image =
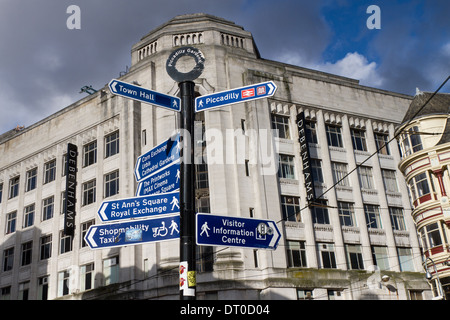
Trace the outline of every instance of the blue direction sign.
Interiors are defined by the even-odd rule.
[[[171,137],[157,146],[152,149],[137,159],[135,170],[135,177],[138,182],[158,172],[159,171],[164,169],[180,159],[180,134],[178,133]]]
[[[198,245],[229,246],[266,249],[276,249],[281,235],[274,221],[249,218],[245,218],[225,216],[221,216],[210,214],[202,214],[198,213],[196,216],[197,220],[196,227],[196,239]]]
[[[88,230],[84,239],[91,249],[99,249],[131,245],[136,245],[151,242],[160,242],[179,238],[180,215],[157,218],[149,219],[142,219],[119,223],[96,225],[91,226]]]
[[[179,192],[173,192],[169,193],[165,193],[141,197],[130,198],[118,200],[104,201],[98,210],[98,214],[103,222],[137,218],[147,218],[151,216],[164,215],[180,212],[179,197]]]
[[[155,194],[171,192],[171,191],[180,189],[180,161],[177,162],[144,179],[139,182],[136,193],[136,196],[143,196]]]
[[[264,98],[268,97],[273,96],[277,88],[277,87],[273,81],[266,82],[230,90],[202,96],[195,98],[195,112],[198,112],[211,109],[233,104]]]
[[[108,85],[110,90],[113,94],[128,98],[142,102],[147,103],[161,107],[174,111],[181,112],[181,100],[177,97],[164,94],[137,86],[132,84],[114,79]]]

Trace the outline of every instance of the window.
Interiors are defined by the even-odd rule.
[[[399,261],[400,269],[403,273],[403,271],[407,271],[414,272],[414,267],[412,253],[411,248],[404,248],[398,247],[397,249],[397,253]]]
[[[305,241],[287,241],[287,251],[288,267],[307,267],[306,258],[306,256]]]
[[[87,247],[88,245],[84,239],[87,232],[90,226],[94,225],[95,224],[95,220],[92,220],[85,222],[81,224],[81,248]]]
[[[111,173],[105,175],[104,184],[104,197],[106,198],[115,195],[119,193],[119,172],[118,170]]]
[[[343,147],[342,137],[341,132],[341,128],[342,127],[328,124],[326,126],[327,141],[329,146],[338,147]]]
[[[117,256],[115,257],[114,257],[103,260],[103,269],[104,281],[105,281],[104,285],[107,285],[117,283],[119,280],[119,257]]]
[[[26,177],[26,192],[30,191],[36,188],[37,178],[37,168],[35,168],[28,171],[27,170]]]
[[[119,153],[119,131],[113,132],[115,133],[110,134],[105,137],[105,158],[107,158],[114,155]]]
[[[393,230],[400,231],[402,231],[406,230],[406,226],[403,213],[403,209],[402,208],[394,207],[389,207],[390,219]]]
[[[3,190],[3,183],[0,183],[0,204],[2,202]]]
[[[87,167],[88,166],[96,163],[97,159],[97,141],[94,141],[83,146],[83,167]]]
[[[412,178],[410,180],[408,184],[414,201],[419,198],[423,196],[431,193],[426,172],[422,172],[424,173],[419,174]]]
[[[372,172],[372,167],[360,166],[358,167],[357,168],[360,185],[361,188],[366,189],[374,189],[374,186]]]
[[[38,278],[38,294],[37,296],[38,300],[47,300],[48,298],[48,276],[46,276]]]
[[[16,230],[16,224],[17,216],[17,212],[15,211],[16,212],[8,213],[6,216],[6,234],[14,233]]]
[[[66,176],[67,174],[67,166],[66,168],[67,164],[67,153],[63,155],[62,164],[62,177]]]
[[[30,242],[23,243],[21,246],[21,266],[25,266],[31,264],[32,258],[32,241],[28,241]]]
[[[203,196],[199,198],[196,198],[196,212],[201,213],[209,213],[211,212],[210,207],[210,200],[209,196]]]
[[[305,129],[307,141],[309,143],[313,143],[317,144],[318,143],[317,132],[317,123],[314,121],[310,120],[306,120],[305,125],[306,123],[306,131]]]
[[[56,160],[52,160],[44,164],[44,184],[48,183],[55,180],[56,176]]]
[[[297,289],[297,300],[313,300],[313,294],[312,290],[307,290]]]
[[[43,260],[48,259],[51,257],[52,243],[52,235],[48,235],[40,238],[40,260]]]
[[[281,196],[282,215],[284,221],[288,221],[301,222],[301,215],[300,208],[299,199],[298,197],[288,196]]]
[[[276,136],[280,138],[289,139],[291,138],[290,134],[289,125],[289,118],[285,116],[281,116],[276,114],[272,114],[272,126],[276,133]],[[279,131],[277,133],[276,129],[277,130]]]
[[[365,131],[363,130],[355,129],[351,129],[351,133],[353,149],[356,150],[363,151],[367,151],[367,147],[365,135]]]
[[[0,289],[0,300],[11,300],[11,286],[7,286]]]
[[[84,265],[80,268],[81,291],[84,291],[92,289],[94,285],[94,265],[95,264],[91,263],[90,264]]]
[[[353,203],[345,202],[340,202],[339,200],[338,205],[338,209],[341,226],[347,226],[351,227],[356,226],[356,222],[354,214],[354,208]]]
[[[43,209],[42,216],[42,221],[48,220],[52,218],[53,217],[54,209],[54,197],[52,196],[48,198],[43,200],[43,204],[42,211]]]
[[[390,155],[390,152],[388,142],[388,136],[387,134],[379,133],[374,133],[374,137],[377,149],[379,154],[388,155]]]
[[[421,290],[408,290],[409,294],[410,300],[423,300],[423,291]]]
[[[317,243],[317,247],[320,263],[320,267],[323,268],[337,268],[336,263],[334,249],[334,245],[329,243]]]
[[[82,184],[82,188],[83,196],[82,201],[82,205],[85,206],[95,202],[96,200],[96,181],[95,179]]]
[[[19,186],[20,176],[16,176],[16,177],[11,178],[9,182],[9,193],[8,198],[11,199],[17,196],[18,196],[19,190]]]
[[[345,249],[347,261],[347,267],[352,270],[363,270],[364,268],[361,246],[362,245],[345,244]]]
[[[14,253],[14,247],[10,248],[9,248],[3,251],[3,268],[2,270],[6,272],[7,271],[9,271],[13,269]]]
[[[204,272],[213,271],[214,260],[215,260],[214,250],[212,246],[197,246],[196,255],[196,267],[198,272]]]
[[[396,178],[396,174],[394,170],[381,169],[382,176],[385,189],[388,192],[398,192],[398,187]]]
[[[195,166],[196,172],[195,170],[196,177],[195,175],[196,181],[195,179],[197,189],[205,189],[209,188],[208,173],[208,167],[206,163],[202,163],[204,164],[198,164]]]
[[[29,294],[29,292],[30,282],[28,281],[20,283],[19,282],[18,300],[22,300],[24,301],[28,300]]]
[[[377,229],[381,229],[382,228],[381,219],[379,211],[379,207],[376,205],[372,205],[364,204],[365,217],[366,217],[367,228]]]
[[[408,156],[412,154],[413,152],[417,152],[423,149],[423,148],[420,135],[418,126],[415,126],[405,131],[407,132],[400,135],[400,145],[404,156]]]
[[[295,172],[294,157],[292,156],[287,155],[279,154],[279,163],[278,176],[281,178],[296,179]]]
[[[348,173],[347,168],[347,164],[343,163],[333,162],[331,164],[332,168],[333,182],[335,185],[338,181],[340,182],[336,185],[343,186],[350,186],[349,181],[347,175]]]
[[[389,263],[388,258],[387,247],[381,246],[373,246],[371,247],[372,251],[372,256],[374,264],[380,268],[380,270],[389,270]]]
[[[63,254],[72,251],[72,236],[66,235],[65,236],[64,231],[60,231],[60,254]]]
[[[69,293],[70,275],[69,271],[65,270],[67,271],[62,271],[58,273],[58,295],[59,297],[70,294]]]
[[[23,225],[24,228],[31,227],[34,223],[34,203],[27,206],[26,206],[24,210]]]
[[[313,223],[322,224],[330,224],[327,206],[327,201],[325,200],[316,200],[314,204],[312,205],[311,210],[312,215]]]
[[[420,230],[420,232],[423,244],[426,250],[430,248],[442,245],[443,243],[439,226],[440,225],[436,222],[431,224],[427,225]]]
[[[312,174],[314,181],[315,182],[322,183],[324,182],[321,164],[321,160],[317,159],[311,159],[311,166]]]

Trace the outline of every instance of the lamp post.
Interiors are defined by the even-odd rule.
[[[426,279],[429,281],[431,281],[433,276],[432,275],[428,270],[427,263],[428,260],[430,260],[432,264],[436,275],[436,279],[438,284],[438,290],[439,296],[438,296],[432,299],[435,300],[446,300],[445,297],[442,286],[437,269],[436,265],[433,260],[429,257],[428,256],[424,263],[424,268],[426,272]]]

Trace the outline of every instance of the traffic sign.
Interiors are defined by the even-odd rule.
[[[274,221],[249,218],[245,218],[226,216],[221,216],[210,214],[204,214],[198,213],[196,216],[197,221],[196,226],[196,239],[198,245],[212,246],[229,246],[250,248],[271,249],[276,249],[281,236],[281,234]]]
[[[161,107],[174,111],[181,112],[181,100],[177,97],[164,94],[158,92],[143,88],[139,86],[114,79],[108,85],[110,90],[113,94],[128,98],[142,102],[147,103]]]
[[[135,172],[135,177],[138,182],[156,173],[161,170],[166,168],[175,162],[180,159],[180,134],[178,133],[171,137],[146,153],[138,158],[136,163]]]
[[[164,215],[180,212],[179,197],[179,192],[173,192],[169,193],[163,193],[141,197],[129,198],[117,200],[104,201],[101,205],[97,212],[103,222],[115,221],[120,220],[136,218],[147,218],[151,216]]]
[[[178,161],[166,168],[159,171],[144,179],[139,182],[136,193],[136,196],[144,196],[154,194],[165,193],[180,189],[180,161]]]
[[[271,81],[234,89],[211,94],[198,97],[195,100],[195,112],[198,112],[211,109],[233,104],[269,97],[274,95],[277,87],[273,81]]]
[[[151,242],[160,242],[179,238],[180,215],[171,216],[149,219],[142,219],[119,223],[96,225],[91,226],[88,230],[84,239],[91,249],[99,249],[131,245],[136,245]]]

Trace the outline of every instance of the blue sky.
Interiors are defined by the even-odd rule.
[[[450,73],[450,0],[401,0],[379,1],[321,0],[317,1],[295,0],[54,0],[0,0],[0,101],[0,133],[21,125],[28,126],[84,97],[79,91],[84,84],[101,88],[131,64],[130,50],[132,45],[148,32],[178,15],[182,14],[203,12],[231,20],[252,33],[263,58],[292,64],[358,79],[361,84],[406,94],[414,95],[417,87],[424,91],[435,91]],[[67,30],[66,23],[69,16],[65,11],[69,5],[78,5],[81,10],[81,30]],[[365,12],[371,4],[380,7],[381,29],[367,29],[366,22],[371,15]],[[441,92],[450,92],[448,83]]]

